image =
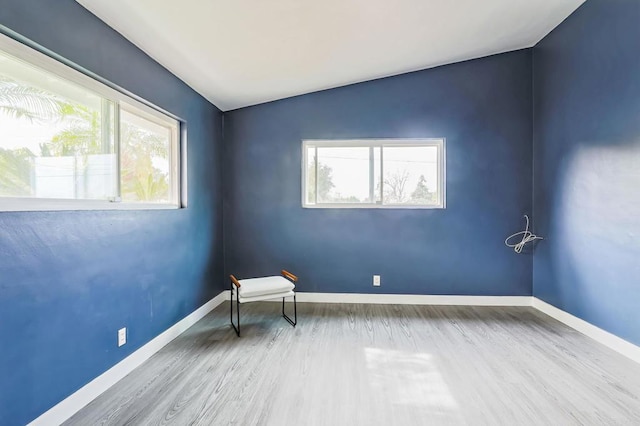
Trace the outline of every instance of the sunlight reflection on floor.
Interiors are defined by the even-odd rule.
[[[432,355],[424,353],[416,353],[370,348],[365,348],[366,363],[371,384],[381,392],[385,394],[390,402],[394,404],[428,408],[434,412],[447,412],[457,408],[457,404],[436,365]]]

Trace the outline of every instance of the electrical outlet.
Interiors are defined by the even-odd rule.
[[[124,345],[125,343],[126,345],[127,337],[127,329],[125,328],[121,328],[123,329],[118,330],[118,345],[119,347]]]
[[[379,275],[373,275],[373,286],[380,286],[381,284],[381,276]]]

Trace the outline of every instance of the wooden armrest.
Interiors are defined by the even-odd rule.
[[[236,279],[234,275],[230,275],[231,282],[238,288],[242,287],[241,286],[241,285],[237,279]]]
[[[281,272],[284,277],[294,282],[297,282],[298,278],[298,277],[291,273],[285,270],[282,270]]]

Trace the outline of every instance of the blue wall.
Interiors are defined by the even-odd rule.
[[[276,273],[282,266],[301,275],[300,291],[433,294],[518,295],[534,295],[630,341],[640,345],[640,280],[640,190],[640,29],[640,3],[635,0],[590,0],[532,50],[524,50],[301,96],[224,113],[225,147],[223,153],[221,112],[72,0],[0,0],[0,23],[188,121],[189,208],[169,211],[0,213],[0,425],[23,424],[35,418],[204,303],[223,289],[223,253],[226,272],[245,277]],[[340,210],[302,209],[300,203],[301,139],[446,137],[447,141],[447,208],[443,210]],[[534,257],[517,255],[503,245],[503,238],[522,227],[522,215],[533,211],[537,233],[545,236]],[[128,345],[117,349],[116,329],[129,327]],[[382,274],[382,287],[371,287],[371,275]],[[222,197],[225,202],[225,250],[222,239]]]
[[[0,213],[0,424],[4,426],[19,425],[29,422],[187,315],[222,290],[222,261],[221,132],[222,114],[212,105],[72,0],[0,0],[0,23],[186,120],[188,137],[189,208],[180,210],[160,211]],[[128,326],[129,340],[125,346],[117,348],[117,329]]]
[[[523,215],[532,211],[532,123],[531,50],[514,52],[296,97],[225,113],[225,265],[227,272],[242,278],[277,272],[281,266],[301,275],[299,291],[434,294],[501,295],[531,295],[532,256],[518,256],[503,245],[504,238],[523,226]],[[301,204],[301,139],[388,138],[445,137],[447,141],[447,208],[443,210],[327,209],[302,209]],[[371,283],[373,274],[382,274],[382,286],[374,288]]]
[[[534,189],[536,232],[547,238],[536,249],[534,264],[534,295],[593,324],[640,345],[640,13],[640,2],[636,0],[589,0],[534,48],[535,152]]]

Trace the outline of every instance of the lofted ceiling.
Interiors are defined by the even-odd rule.
[[[76,0],[184,81],[207,99],[224,111],[315,91],[533,46],[582,4],[583,0],[295,0]]]

